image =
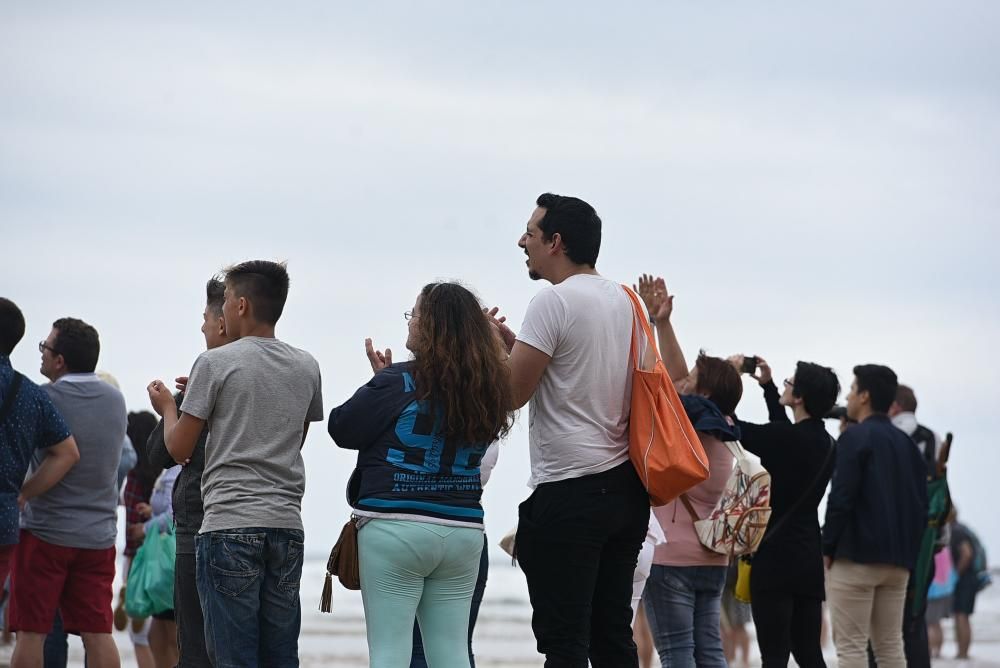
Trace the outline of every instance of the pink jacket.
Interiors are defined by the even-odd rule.
[[[728,556],[711,552],[702,546],[694,529],[693,520],[682,502],[678,499],[664,506],[652,508],[666,536],[668,542],[655,548],[653,563],[658,565],[677,566],[728,566]],[[733,456],[724,443],[714,436],[701,432],[697,432],[709,460],[710,477],[702,483],[689,490],[687,495],[700,519],[707,517],[714,508],[722,494],[732,470]]]

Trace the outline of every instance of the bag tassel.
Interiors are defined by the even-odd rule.
[[[332,593],[332,577],[329,571],[326,574],[320,602],[320,612],[325,613],[331,613]]]
[[[330,613],[332,608],[332,572],[335,548],[331,552],[328,562],[320,602],[320,612],[325,613]]]

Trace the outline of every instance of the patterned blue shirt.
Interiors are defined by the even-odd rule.
[[[0,545],[18,543],[19,515],[17,498],[33,455],[36,449],[48,447],[61,442],[70,436],[70,430],[46,393],[36,384],[27,378],[23,378],[12,407],[6,418],[0,426]],[[0,353],[0,405],[6,397],[15,376],[8,356]]]

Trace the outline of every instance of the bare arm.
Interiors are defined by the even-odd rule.
[[[526,404],[534,393],[547,366],[551,360],[550,356],[539,350],[520,341],[515,341],[507,363],[510,370],[514,409],[519,409]]]
[[[31,476],[24,481],[19,496],[19,505],[23,507],[24,503],[45,493],[59,482],[79,460],[80,456],[74,437],[70,436],[64,440],[45,449],[45,457]]]
[[[147,388],[151,403],[155,411],[162,416],[163,432],[163,438],[167,450],[176,462],[180,464],[186,464],[190,459],[205,425],[205,420],[193,416],[182,412],[179,417],[175,400],[162,381],[153,381]]]

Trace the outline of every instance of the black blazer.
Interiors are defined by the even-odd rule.
[[[894,426],[886,414],[874,414],[861,423],[849,428],[839,438],[833,482],[827,505],[826,520],[823,530],[823,553],[838,559],[847,559],[859,563],[886,564],[913,569],[928,520],[927,471],[923,457],[910,437]]]
[[[762,386],[770,420],[768,424],[760,425],[739,421],[744,448],[761,457],[761,462],[771,475],[772,493],[771,501],[772,511],[769,527],[777,527],[777,531],[766,536],[753,560],[752,586],[754,591],[774,590],[823,599],[825,595],[820,529],[817,508],[824,494],[833,469],[834,460],[829,453],[834,444],[821,419],[809,419],[793,425],[780,402],[778,390],[772,381]],[[785,519],[794,506],[794,515]]]

